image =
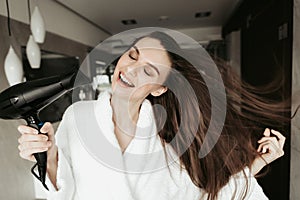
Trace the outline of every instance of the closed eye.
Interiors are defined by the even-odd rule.
[[[153,68],[147,65],[144,67],[144,73],[148,76],[154,76],[155,74],[155,72]]]
[[[137,54],[136,50],[132,50],[134,49],[130,50],[128,54],[129,58],[133,60],[137,60],[138,58],[138,52]]]
[[[156,72],[159,76],[160,74],[160,73],[157,67],[148,62],[146,66],[144,67],[144,71],[146,75],[151,76],[155,75]],[[138,48],[135,46],[134,45],[130,51],[129,51],[128,55],[130,59],[137,61],[140,53]]]

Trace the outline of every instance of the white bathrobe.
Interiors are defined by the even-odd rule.
[[[58,147],[58,160],[57,183],[58,191],[55,190],[49,179],[46,182],[50,190],[48,193],[48,199],[59,200],[92,200],[96,199],[107,200],[196,200],[201,198],[205,199],[206,195],[204,191],[196,187],[193,183],[185,170],[180,170],[177,157],[169,146],[166,147],[167,151],[164,153],[162,145],[158,136],[152,109],[150,102],[146,100],[143,102],[138,119],[137,128],[134,139],[130,143],[123,154],[114,133],[114,125],[112,121],[112,109],[110,105],[110,93],[103,91],[97,101],[88,101],[75,103],[67,109],[56,133],[56,143]],[[235,199],[241,199],[246,187],[246,179],[242,173],[232,176],[228,184],[222,188],[217,199],[224,200],[231,199],[235,195]],[[248,190],[246,199],[261,200],[267,199],[257,181],[251,174],[247,168],[245,171],[248,176]],[[152,157],[143,156],[145,155],[156,155]]]

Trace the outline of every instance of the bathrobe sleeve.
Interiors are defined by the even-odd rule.
[[[218,193],[217,200],[239,200],[243,199],[248,200],[268,200],[262,189],[253,176],[248,168],[245,168],[244,173],[242,172],[232,176],[229,181]],[[171,199],[178,200],[184,199],[195,200],[203,200],[207,199],[208,194],[204,190],[197,187],[189,180],[188,180],[184,187],[181,188],[175,192]]]
[[[75,184],[73,176],[72,169],[70,153],[70,148],[69,144],[70,140],[69,135],[70,137],[69,128],[68,127],[72,112],[72,105],[66,111],[60,124],[55,135],[56,140],[56,144],[58,147],[58,165],[56,183],[58,189],[57,191],[47,176],[46,183],[49,189],[47,193],[47,200],[69,200],[73,199],[73,197],[75,190]]]
[[[256,179],[252,174],[249,169],[250,168],[244,168],[244,173],[242,172],[236,174],[231,177],[229,181],[220,191],[218,197],[218,199],[222,200],[225,199],[232,199],[237,200],[241,199],[250,200],[268,200],[267,196],[264,193],[261,187],[258,183]]]

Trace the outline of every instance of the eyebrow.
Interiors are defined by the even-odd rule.
[[[159,76],[160,74],[160,73],[157,67],[148,62],[146,63],[155,70],[158,74]],[[135,46],[133,46],[133,47],[139,56],[139,53],[140,55],[139,49]]]

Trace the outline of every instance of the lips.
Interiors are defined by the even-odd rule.
[[[119,80],[126,86],[130,87],[134,87],[134,84],[129,80],[128,80],[124,74],[120,73],[119,76]]]

